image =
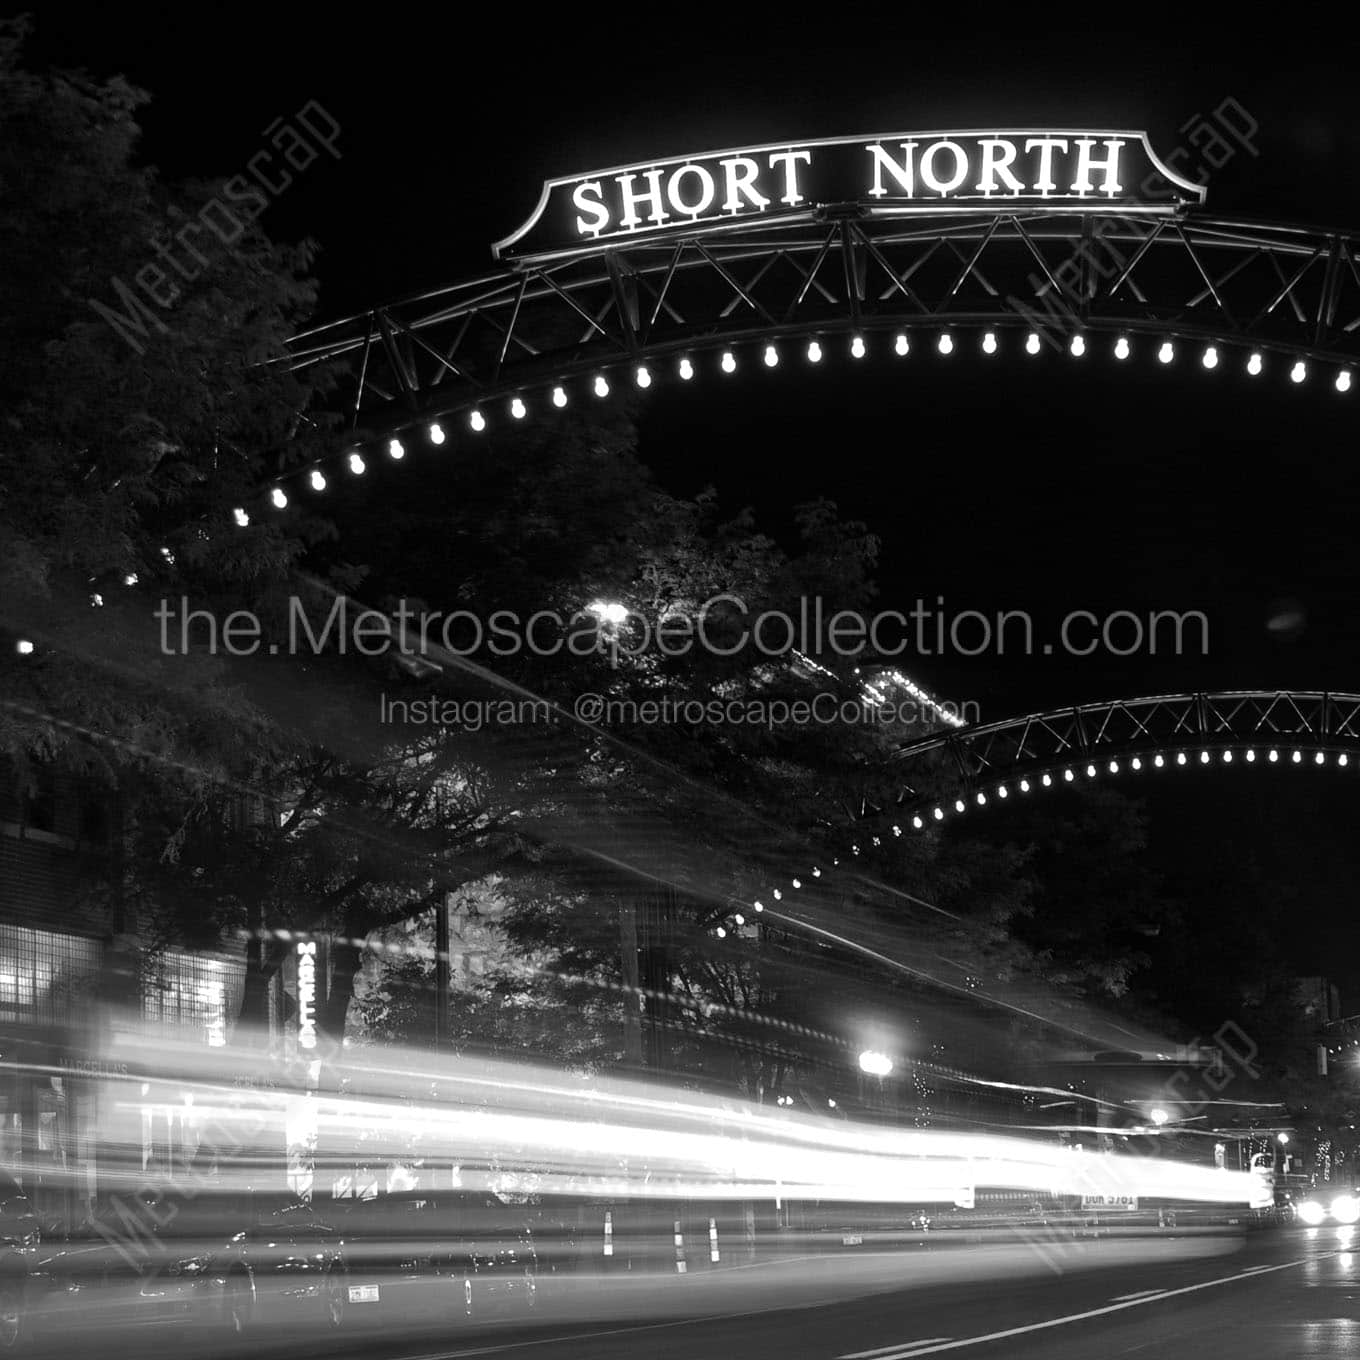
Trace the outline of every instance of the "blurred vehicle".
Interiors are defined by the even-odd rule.
[[[337,1220],[342,1235],[349,1278],[348,1299],[356,1305],[377,1304],[382,1313],[408,1316],[411,1311],[435,1312],[445,1319],[476,1320],[532,1308],[537,1297],[537,1262],[532,1238],[523,1211],[486,1192],[443,1190],[388,1194],[373,1199],[336,1202]]]
[[[273,1329],[299,1326],[335,1329],[344,1321],[349,1300],[346,1263],[340,1237],[330,1222],[318,1215],[310,1205],[294,1202],[258,1218],[250,1227],[232,1236],[212,1263],[213,1275],[221,1280],[221,1320],[237,1335],[257,1326]]]
[[[32,1276],[40,1244],[39,1222],[24,1191],[7,1173],[0,1172],[0,1350],[16,1350],[25,1338],[32,1299]]]
[[[31,1272],[30,1305],[32,1330],[46,1334],[84,1327],[124,1327],[173,1323],[215,1325],[220,1321],[223,1297],[222,1248],[235,1221],[232,1207],[210,1196],[171,1195],[148,1192],[116,1198],[57,1241],[50,1236],[37,1253]]]
[[[1329,1199],[1313,1194],[1296,1205],[1298,1222],[1311,1227],[1319,1226],[1329,1221],[1345,1226],[1354,1224],[1360,1220],[1360,1198],[1351,1193],[1340,1193]]]

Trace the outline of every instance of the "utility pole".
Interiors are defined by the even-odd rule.
[[[632,898],[619,901],[618,910],[620,941],[621,971],[624,989],[623,1022],[624,1061],[626,1065],[641,1069],[643,1060],[641,1019],[642,1001],[640,990],[636,905]]]
[[[450,1035],[450,938],[449,904],[447,894],[435,909],[435,933],[436,951],[434,1039],[436,1052],[443,1052],[448,1046]]]

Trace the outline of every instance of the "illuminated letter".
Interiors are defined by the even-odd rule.
[[[676,212],[694,219],[708,211],[715,197],[715,185],[710,172],[702,166],[695,164],[686,164],[674,171],[667,186],[667,196],[671,206]],[[681,178],[687,174],[695,175],[701,187],[698,199],[691,204],[683,201],[680,191]]]
[[[721,163],[726,173],[727,196],[723,206],[725,212],[739,212],[742,207],[742,198],[746,199],[752,206],[763,209],[769,202],[755,187],[755,179],[758,173],[758,166],[752,158],[742,156],[723,159]]]
[[[967,156],[962,146],[947,140],[928,145],[922,156],[920,170],[922,181],[926,187],[944,196],[953,192],[963,184],[968,172]],[[946,148],[953,155],[955,163],[953,177],[947,181],[940,180],[933,169],[936,155]]]
[[[646,171],[644,177],[648,182],[649,188],[641,193],[636,193],[632,186],[636,176],[632,174],[623,175],[616,178],[621,190],[623,213],[620,219],[620,226],[629,229],[635,228],[643,220],[636,213],[637,205],[648,202],[652,209],[648,216],[650,221],[658,226],[665,222],[666,214],[662,204],[661,172],[658,168]]]
[[[1024,187],[1009,168],[1016,158],[1017,148],[1013,142],[997,138],[984,138],[979,141],[981,152],[980,178],[976,187],[978,191],[989,197],[998,191],[996,182],[998,175],[1012,195],[1019,195]]]
[[[1040,152],[1039,169],[1033,187],[1044,197],[1048,197],[1057,186],[1053,178],[1052,161],[1054,149],[1066,153],[1069,142],[1064,138],[1043,137],[1028,139],[1025,144],[1026,153],[1038,148]]]
[[[1104,172],[1104,182],[1100,191],[1107,197],[1112,197],[1122,192],[1122,187],[1118,181],[1118,162],[1120,149],[1124,143],[1122,139],[1106,139],[1103,144],[1107,153],[1104,160],[1095,160],[1090,153],[1096,144],[1095,139],[1079,138],[1075,141],[1078,152],[1077,176],[1072,187],[1073,192],[1083,197],[1092,192],[1093,187],[1090,180],[1090,173],[1093,168]]]
[[[869,191],[872,196],[883,196],[888,192],[883,185],[883,173],[885,169],[893,176],[902,195],[909,198],[914,197],[914,170],[916,142],[905,142],[900,145],[904,154],[901,166],[892,160],[880,144],[870,144],[865,148],[870,152],[873,163],[874,177],[873,187]]]
[[[789,205],[795,205],[803,201],[803,196],[797,187],[797,173],[796,162],[801,161],[810,164],[811,152],[807,150],[801,151],[788,151],[770,154],[769,162],[772,169],[782,163],[784,174],[784,193],[781,198],[782,202]]]
[[[576,219],[578,233],[582,235],[596,235],[609,225],[610,214],[602,200],[602,187],[599,181],[583,181],[577,185],[573,191],[572,197],[573,205],[583,213],[589,214],[593,221],[583,215]]]

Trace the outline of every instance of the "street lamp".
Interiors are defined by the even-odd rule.
[[[626,622],[628,615],[627,607],[621,603],[613,601],[595,600],[587,606],[588,611],[606,624],[617,626]]]
[[[1278,1142],[1282,1146],[1287,1146],[1290,1141],[1290,1135],[1286,1132],[1282,1132],[1277,1135]]]
[[[1150,1117],[1154,1125],[1159,1126],[1163,1126],[1169,1121],[1170,1117],[1169,1113],[1164,1109],[1160,1107],[1155,1107],[1150,1112]]]
[[[889,1056],[874,1050],[865,1050],[859,1056],[858,1062],[861,1071],[868,1075],[883,1078],[891,1074],[894,1064]]]

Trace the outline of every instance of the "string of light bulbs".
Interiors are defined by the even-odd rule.
[[[1272,746],[1185,748],[1145,752],[1124,758],[1087,759],[1085,763],[1056,763],[1048,769],[1034,769],[1017,778],[989,781],[986,788],[976,787],[961,795],[915,809],[884,828],[885,833],[896,840],[928,829],[972,810],[1007,801],[1013,792],[1022,797],[1036,791],[1077,784],[1106,775],[1137,774],[1146,770],[1179,769],[1210,766],[1275,765],[1303,768],[1360,768],[1360,760],[1351,752],[1277,744]],[[883,835],[872,833],[850,844],[849,865],[885,843]],[[764,896],[781,903],[787,894],[784,885],[770,887],[750,904],[756,914],[765,912]],[[788,881],[788,889],[795,893],[803,890],[807,877],[819,881],[827,871],[815,864],[808,875],[793,875]],[[830,871],[842,867],[841,857],[830,858]],[[726,932],[720,925],[715,929],[720,939]],[[740,914],[732,919],[745,922]]]
[[[587,399],[605,400],[613,393],[612,382],[631,381],[638,390],[652,389],[662,371],[659,364],[633,363],[630,372],[613,365],[570,383],[566,379],[545,384],[545,405],[561,411],[571,404],[573,389],[586,391]],[[469,437],[484,434],[491,428],[490,406],[474,405],[386,439],[387,457],[399,463],[407,454],[405,439],[421,438],[435,449],[449,440],[444,421],[462,417]],[[284,512],[292,503],[288,487],[324,494],[331,482],[320,461],[271,482],[261,495],[267,508]],[[674,361],[674,375],[681,384],[694,382],[706,360],[716,354],[716,369],[728,377],[740,371],[739,346],[726,346],[716,350],[681,354]],[[757,344],[760,364],[771,370],[780,366],[789,348],[801,348],[807,364],[817,367],[826,357],[832,339],[814,335],[796,347],[770,340]],[[1251,378],[1264,376],[1267,366],[1265,348],[1244,348],[1234,343],[1232,351],[1240,351],[1242,371]],[[1222,342],[1206,342],[1199,351],[1199,366],[1208,372],[1227,366],[1226,347]],[[965,345],[964,336],[947,327],[934,332],[934,350],[943,357],[952,356]],[[528,395],[519,392],[504,398],[504,413],[515,423],[525,420],[531,412]],[[1169,336],[1155,343],[1155,359],[1164,367],[1175,365],[1180,356],[1177,337]],[[1078,361],[1092,352],[1093,338],[1078,330],[1067,337],[1066,352]],[[356,448],[344,454],[340,475],[363,476],[368,468],[363,452]],[[978,350],[987,358],[999,354],[1002,347],[997,329],[974,333]],[[850,336],[847,351],[853,361],[863,360],[870,353],[870,336],[857,331]],[[1134,357],[1133,340],[1129,334],[1116,334],[1110,353],[1118,363]],[[913,352],[913,338],[906,330],[894,333],[888,346],[897,358],[906,358]],[[1353,390],[1353,369],[1342,364],[1332,374],[1332,386],[1339,395]],[[1302,385],[1310,378],[1309,360],[1296,356],[1287,371],[1291,384]],[[1046,343],[1038,330],[1028,330],[1021,348],[1031,358],[1042,355]],[[252,521],[251,511],[243,505],[232,510],[234,524],[245,529]]]

